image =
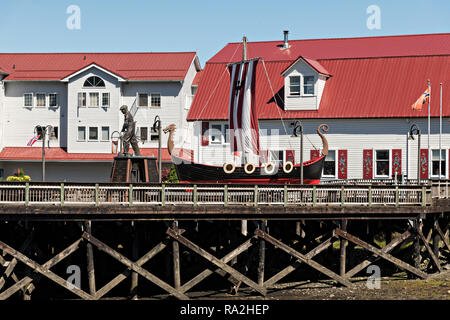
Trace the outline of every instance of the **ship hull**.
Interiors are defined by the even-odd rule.
[[[264,167],[256,167],[255,171],[251,174],[247,174],[243,167],[236,167],[233,173],[229,174],[225,173],[222,166],[214,166],[189,162],[178,157],[172,156],[175,166],[179,181],[182,183],[212,183],[263,184],[267,183],[278,184],[300,184],[300,172],[301,168],[300,164],[294,165],[293,170],[289,173],[284,173],[282,166],[272,174],[264,174]],[[324,154],[321,157],[305,162],[303,166],[303,184],[319,184],[325,159]]]

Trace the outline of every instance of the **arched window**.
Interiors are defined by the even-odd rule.
[[[90,76],[84,83],[84,87],[105,87],[105,85],[104,81],[100,78],[96,76]]]

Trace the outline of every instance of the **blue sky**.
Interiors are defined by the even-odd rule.
[[[231,0],[224,1],[210,0],[120,0],[52,0],[2,0],[0,4],[0,52],[86,52],[197,51],[202,65],[227,43],[241,41],[244,34],[252,41],[282,40],[282,30],[290,30],[290,39],[299,39],[434,33],[450,33],[450,0],[411,1],[401,0],[317,0],[313,1],[297,0],[270,1],[264,0],[253,1]],[[365,10],[371,5],[378,5],[381,11],[381,29],[369,30],[365,24],[369,16]],[[70,15],[65,12],[70,5],[78,5],[81,11],[81,30],[71,30],[66,27],[66,22]]]

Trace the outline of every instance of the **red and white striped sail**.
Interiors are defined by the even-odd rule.
[[[229,107],[230,146],[232,152],[242,152],[245,156],[253,155],[257,156],[259,153],[259,133],[258,120],[256,112],[255,98],[255,82],[256,68],[258,64],[258,59],[251,60],[234,63],[229,66],[231,78],[230,90]]]

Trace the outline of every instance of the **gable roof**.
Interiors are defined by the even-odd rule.
[[[295,60],[295,61],[284,70],[284,71],[280,74],[284,76],[292,67],[296,65],[298,61],[303,61],[307,64],[313,69],[320,74],[327,76],[331,76],[331,74],[317,61],[316,60],[300,56]]]
[[[0,53],[0,64],[5,72],[9,74],[4,80],[37,80],[58,81],[68,76],[93,64],[100,66],[114,74],[131,81],[150,80],[183,80],[189,68],[193,61],[198,65],[198,59],[195,52],[149,53],[151,52],[145,52],[141,53]]]
[[[414,112],[410,107],[426,89],[427,79],[431,79],[432,91],[438,96],[440,82],[444,83],[444,93],[450,81],[450,34],[434,34],[428,35],[310,40],[289,40],[290,48],[281,50],[282,41],[277,41],[248,43],[247,55],[249,59],[261,56],[265,64],[258,64],[255,83],[256,108],[259,119],[320,118],[375,118],[398,117],[427,117],[427,108]],[[228,104],[230,83],[226,63],[239,61],[242,50],[242,44],[232,43],[227,45],[207,62],[202,72],[202,79],[187,117],[187,121],[204,120],[228,120]],[[318,111],[284,111],[284,78],[281,74],[300,56],[305,56],[318,62],[332,77],[327,80]],[[439,97],[431,98],[431,117],[439,116]],[[450,110],[444,109],[444,116],[450,116]]]
[[[89,65],[78,70],[74,72],[72,72],[62,79],[60,80],[63,81],[67,81],[71,78],[77,75],[82,73],[87,70],[91,68],[96,68],[102,71],[103,72],[108,74],[116,78],[120,81],[125,81],[125,80],[122,76],[111,71],[105,68],[100,66],[94,62]]]

